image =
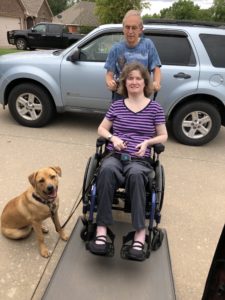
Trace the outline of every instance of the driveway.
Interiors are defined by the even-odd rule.
[[[161,161],[164,166],[166,175],[166,189],[161,226],[167,229],[177,300],[201,299],[205,282],[218,239],[224,224],[224,199],[225,187],[224,183],[225,171],[225,131],[223,127],[216,139],[203,147],[190,147],[179,144],[170,138],[166,146],[166,151],[161,157]],[[68,114],[61,115],[47,127],[36,129],[19,126],[10,116],[8,112],[0,109],[0,142],[1,156],[0,183],[1,189],[0,210],[1,212],[8,200],[24,191],[28,184],[28,176],[34,171],[43,166],[60,166],[62,170],[62,176],[59,189],[60,203],[59,213],[62,224],[66,219],[80,194],[84,171],[88,157],[95,151],[96,129],[103,116],[98,115]],[[50,219],[46,222],[51,232],[46,237],[46,242],[49,248],[53,253],[50,259],[44,259],[39,255],[34,234],[24,241],[11,241],[0,235],[1,254],[0,259],[0,299],[13,299],[17,300],[40,299],[66,243],[59,240]],[[65,228],[70,233],[80,212],[80,208]]]

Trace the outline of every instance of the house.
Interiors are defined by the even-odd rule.
[[[100,23],[98,20],[97,16],[95,14],[95,2],[82,1],[77,3],[76,3],[72,6],[59,14],[53,18],[53,22],[58,22],[66,24],[76,24],[78,27],[83,26],[97,27]]]
[[[32,27],[33,25],[42,21],[47,21],[52,22],[53,15],[48,3],[47,0],[0,0],[0,47],[9,46],[7,40],[7,36],[6,34],[8,30],[19,29],[27,29]]]

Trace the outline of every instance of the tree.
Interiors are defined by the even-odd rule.
[[[102,24],[107,23],[121,23],[124,16],[127,11],[131,9],[136,9],[141,11],[143,8],[147,8],[150,6],[148,2],[149,1],[133,0],[125,0],[121,1],[115,0],[97,0],[95,1],[96,5],[96,14]]]
[[[163,18],[175,19],[180,20],[194,20],[198,19],[198,15],[200,10],[200,8],[197,4],[196,6],[193,1],[189,0],[180,0],[176,2],[172,5],[172,6],[166,9],[164,9],[160,11],[162,19]]]
[[[48,0],[48,3],[51,9],[54,16],[60,13],[69,7],[74,4],[75,0]]]
[[[224,22],[225,22],[225,1],[223,0],[214,0],[214,4],[212,8],[213,12],[213,18],[215,21]]]

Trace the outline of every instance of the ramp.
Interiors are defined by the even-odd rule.
[[[139,299],[143,300],[147,299],[156,300],[176,300],[175,293],[166,231],[164,230],[165,235],[162,246],[156,251],[152,252],[150,258],[143,262],[139,262],[121,259],[120,252],[122,236],[132,229],[129,223],[115,222],[112,229],[116,236],[115,243],[115,253],[114,257],[103,257],[94,255],[85,249],[85,244],[80,238],[80,231],[83,226],[82,221],[79,219],[74,229],[46,290],[42,300],[50,300],[54,299],[61,300],[89,299],[94,300],[127,300]]]

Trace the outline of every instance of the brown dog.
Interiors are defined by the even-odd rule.
[[[51,216],[57,231],[62,239],[66,241],[68,238],[61,227],[58,216],[58,210],[59,200],[57,196],[58,184],[58,176],[61,176],[61,167],[48,167],[40,169],[32,174],[28,178],[31,184],[31,185],[25,192],[8,202],[2,213],[1,220],[1,230],[3,235],[12,239],[19,239],[27,237],[31,232],[32,228],[34,229],[39,245],[40,254],[44,257],[49,257],[50,253],[44,242],[44,238],[43,234],[46,230],[42,225],[42,221]]]

